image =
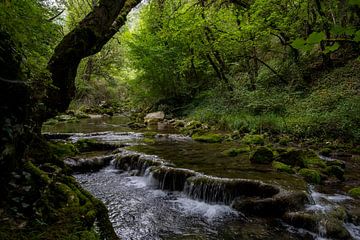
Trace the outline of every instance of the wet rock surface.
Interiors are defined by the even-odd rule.
[[[77,172],[91,172],[86,174],[76,174],[77,179],[90,191],[105,202],[110,211],[110,217],[117,232],[123,239],[316,239],[320,238],[337,239],[360,239],[359,218],[355,207],[359,202],[351,197],[335,193],[324,194],[317,192],[312,187],[308,192],[308,187],[298,175],[280,171],[270,164],[251,164],[248,151],[226,155],[224,151],[241,147],[232,143],[210,143],[196,142],[187,136],[164,133],[100,132],[84,134],[59,134],[58,139],[49,133],[49,138],[66,140],[74,143],[83,141],[88,145],[94,140],[104,147],[98,149],[103,151],[99,155],[68,158],[65,163]],[[342,183],[340,179],[345,166],[344,162],[330,159],[322,160],[315,155],[304,159],[288,162],[289,169],[298,173],[301,168],[318,169],[321,179],[326,174],[326,181],[334,181],[337,185]],[[278,156],[289,150],[277,153],[273,150],[272,159],[284,164]],[[342,176],[346,179],[356,179],[355,175],[348,176],[348,168]],[[260,148],[260,142],[252,144],[252,149]],[[85,151],[97,149],[85,147]],[[146,137],[153,141],[145,142]]]

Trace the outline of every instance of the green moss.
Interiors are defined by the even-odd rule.
[[[326,165],[325,161],[319,158],[318,156],[314,155],[307,155],[309,156],[304,156],[303,162],[305,167],[308,168],[318,168],[316,167],[325,168],[326,166]]]
[[[221,142],[223,140],[223,136],[219,134],[211,133],[207,133],[202,135],[198,134],[194,134],[192,137],[192,139],[196,141],[210,143],[214,143]]]
[[[291,140],[291,138],[287,135],[283,135],[279,137],[279,144],[283,146],[287,146]]]
[[[96,145],[97,143],[98,142],[94,139],[82,139],[78,140],[75,144],[76,148],[81,152],[85,152],[91,150],[92,146]]]
[[[344,181],[344,173],[345,173],[344,169],[339,166],[335,165],[330,166],[326,167],[325,171],[327,175],[331,176],[335,176],[337,178],[342,181]]]
[[[155,132],[145,132],[144,135],[144,137],[148,138],[152,138],[156,136],[157,133]]]
[[[48,125],[54,125],[58,123],[59,123],[59,121],[55,119],[50,119],[43,124]]]
[[[322,148],[321,150],[320,148],[319,154],[324,156],[329,157],[331,155],[331,151],[333,151],[329,148]]]
[[[72,143],[56,142],[50,142],[49,145],[50,149],[56,157],[61,158],[72,156],[73,156],[78,153],[78,151],[76,147]]]
[[[252,163],[263,164],[267,164],[271,163],[274,159],[274,157],[273,153],[270,148],[264,147],[260,147],[251,153],[249,158],[251,162]]]
[[[244,147],[238,148],[233,148],[226,150],[222,152],[224,156],[234,157],[240,154],[250,152],[250,147],[248,146]]]
[[[349,195],[350,195],[355,198],[360,198],[360,187],[355,187],[357,188],[353,188],[348,191]]]
[[[272,167],[278,171],[283,172],[289,173],[290,174],[294,173],[294,172],[291,167],[291,166],[285,164],[277,161],[273,161],[272,163]]]
[[[264,145],[265,141],[265,139],[263,135],[254,135],[248,134],[244,136],[242,140],[243,143],[248,144]]]
[[[331,155],[332,150],[329,148],[323,148],[319,150],[319,154],[324,156],[328,156],[327,157]]]
[[[153,144],[155,143],[155,140],[150,138],[144,138],[143,141],[144,143]]]
[[[32,175],[36,180],[45,185],[48,185],[51,181],[48,175],[43,171],[37,167],[30,161],[26,161],[24,164],[24,169]]]
[[[321,178],[320,174],[317,170],[304,168],[302,169],[300,169],[299,174],[304,177],[305,180],[310,183],[319,184],[321,180]]]

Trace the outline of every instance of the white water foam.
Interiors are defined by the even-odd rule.
[[[352,237],[353,238],[357,240],[360,240],[360,226],[357,226],[351,223],[345,223],[344,226],[348,231]]]
[[[335,207],[340,203],[351,199],[353,199],[349,196],[338,194],[329,195],[331,194],[325,194],[314,191],[313,187],[310,187],[311,195],[312,200],[313,198],[314,204],[307,205],[306,208],[308,211],[312,211],[324,213],[331,211]]]
[[[139,139],[143,138],[143,134],[142,133],[128,132],[117,132],[119,133],[113,132],[98,132],[100,133],[92,134],[76,134],[73,136],[69,138],[72,142],[75,142],[82,139],[95,139],[101,141],[108,142],[127,141],[125,140]]]
[[[175,203],[176,205],[184,214],[189,215],[199,215],[204,217],[210,222],[216,219],[218,219],[227,216],[237,216],[238,214],[237,212],[232,209],[228,206],[222,205],[213,205],[198,201],[199,200],[193,200],[186,197],[179,197],[175,200],[171,200],[171,202]]]

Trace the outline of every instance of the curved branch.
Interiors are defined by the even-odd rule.
[[[53,86],[48,88],[48,98],[46,99],[47,113],[44,113],[43,119],[46,119],[54,116],[59,112],[65,111],[75,95],[75,80],[77,69],[81,59],[99,52],[102,48],[125,23],[127,14],[142,0],[100,0],[99,4],[78,24],[78,26],[65,36],[55,49],[54,53],[48,64],[48,69],[52,75]]]

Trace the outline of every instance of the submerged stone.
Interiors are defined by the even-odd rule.
[[[274,157],[273,153],[269,148],[265,147],[260,147],[251,153],[249,158],[251,162],[251,163],[262,164],[267,164],[271,163],[274,159]]]

